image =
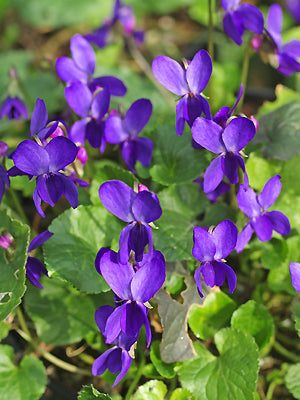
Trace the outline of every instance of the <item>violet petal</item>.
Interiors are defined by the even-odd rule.
[[[250,223],[248,223],[238,235],[237,240],[236,248],[235,249],[237,253],[238,253],[242,252],[245,246],[247,245],[251,238],[254,230],[253,229]]]
[[[228,256],[234,249],[236,245],[237,237],[237,229],[234,223],[229,220],[225,220],[216,226],[212,233],[212,237],[216,247],[216,252],[214,258],[216,260],[222,259]]]
[[[189,65],[186,72],[186,77],[189,87],[190,91],[195,94],[200,94],[204,90],[207,85],[211,75],[212,71],[212,64],[211,59],[208,53],[204,50],[198,51]]]
[[[186,72],[182,66],[174,60],[166,56],[161,55],[155,58],[152,63],[152,69],[154,77],[166,88],[173,93],[177,95],[182,96],[188,92],[188,88],[186,78]]]
[[[277,175],[276,175],[266,182],[262,191],[258,196],[258,201],[261,206],[264,210],[266,210],[272,206],[278,197],[280,193],[282,186],[280,182],[281,176]]]
[[[132,204],[137,195],[129,186],[122,182],[117,180],[112,180],[104,183],[100,186],[99,192],[99,196],[102,203],[105,208],[113,214],[122,220],[126,222],[130,222],[135,220],[132,211]]]
[[[144,127],[148,122],[151,116],[152,112],[152,106],[151,102],[147,99],[139,99],[132,104],[126,113],[124,118],[123,123],[124,130],[128,132],[132,136],[136,136]]]

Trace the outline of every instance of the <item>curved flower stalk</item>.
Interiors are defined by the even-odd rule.
[[[103,152],[106,144],[104,135],[105,123],[104,118],[109,109],[110,95],[108,88],[106,87],[102,89],[93,95],[89,88],[86,85],[79,81],[75,81],[65,88],[65,97],[69,105],[76,114],[77,114],[84,119],[75,122],[70,131],[70,137],[73,142],[84,144],[87,139],[89,143],[93,148],[100,148],[100,151]]]
[[[267,211],[275,202],[280,193],[282,185],[280,182],[281,177],[277,175],[267,181],[261,193],[258,196],[249,186],[241,185],[237,197],[237,202],[239,207],[250,219],[249,223],[244,228],[238,236],[236,250],[238,253],[242,251],[251,238],[254,231],[260,241],[267,241],[271,239],[273,230],[282,235],[290,234],[291,227],[288,219],[282,212],[276,211]]]
[[[145,247],[149,243],[149,253],[153,253],[153,246],[152,229],[149,224],[161,217],[162,211],[156,194],[147,190],[144,187],[136,194],[129,186],[122,182],[117,180],[112,180],[104,183],[100,186],[99,193],[100,200],[105,208],[122,220],[128,223],[121,233],[119,241],[119,256],[121,264],[126,264],[132,249],[135,253],[135,260],[138,262],[142,261]]]
[[[30,140],[25,140],[19,144],[12,156],[15,166],[8,171],[9,175],[16,175],[20,174],[27,175],[31,178],[35,175],[36,179],[36,187],[33,194],[33,199],[38,212],[43,218],[45,215],[41,207],[41,199],[48,203],[53,207],[58,201],[61,196],[65,195],[71,206],[75,209],[78,205],[78,194],[76,186],[71,180],[59,171],[63,169],[68,165],[73,162],[77,155],[78,149],[72,141],[64,137],[59,136],[54,138],[44,147]]]
[[[56,70],[57,74],[61,80],[69,84],[75,81],[79,81],[87,85],[93,94],[99,88],[107,87],[111,95],[120,96],[125,95],[127,90],[126,87],[121,80],[112,76],[106,76],[93,78],[96,66],[96,56],[92,47],[86,39],[78,33],[70,39],[70,47],[72,58],[66,57],[59,57],[56,62]]]
[[[264,19],[263,15],[259,9],[252,5],[247,3],[240,4],[240,0],[221,0],[222,6],[225,10],[225,14],[223,20],[223,26],[226,33],[236,44],[241,45],[243,41],[242,37],[246,29],[258,34],[262,34],[264,27]]]
[[[119,22],[123,28],[124,32],[127,36],[131,35],[137,44],[142,44],[144,41],[144,32],[140,30],[135,30],[135,20],[132,8],[123,4],[120,0],[116,0],[114,4],[113,13],[112,18],[107,20],[97,29],[93,32],[85,36],[88,41],[93,43],[101,48],[105,47],[108,43],[113,27]]]
[[[113,342],[115,346],[104,353],[94,361],[92,369],[93,376],[102,375],[107,368],[111,373],[119,373],[112,387],[118,384],[126,374],[130,367],[132,361],[131,350],[136,342],[138,337],[128,337],[124,332],[120,332],[119,334]],[[106,325],[109,318],[114,311],[114,308],[108,305],[105,305],[96,310],[95,314],[95,318],[98,328],[105,337]]]
[[[137,160],[139,160],[143,166],[149,166],[151,162],[153,147],[153,143],[149,138],[139,137],[137,136],[143,129],[150,119],[152,112],[152,105],[150,101],[146,99],[139,99],[132,104],[126,113],[123,119],[118,115],[111,115],[107,118],[105,126],[105,138],[108,143],[120,145],[122,156],[128,168],[131,172],[135,173],[135,165]]]
[[[196,118],[201,116],[202,111],[207,119],[212,119],[209,105],[207,100],[203,97],[202,93],[209,81],[212,71],[212,63],[209,54],[204,50],[200,50],[196,54],[191,62],[184,68],[174,60],[166,56],[159,56],[154,59],[152,65],[153,73],[157,81],[173,93],[181,97],[176,106],[176,131],[178,135],[182,135],[186,121],[191,128]]]
[[[48,272],[46,268],[42,262],[38,258],[34,257],[28,255],[25,267],[26,269],[26,276],[33,285],[39,288],[43,289],[43,287],[39,281],[42,275],[43,274],[48,276]],[[35,249],[40,246],[46,241],[54,234],[47,230],[40,234],[33,239],[29,245],[28,250],[28,254]]]
[[[2,103],[0,107],[0,119],[4,118],[6,115],[9,120],[14,119],[19,121],[22,116],[25,120],[29,118],[28,112],[25,104],[20,98],[16,96],[12,97],[11,96],[7,96]]]
[[[0,205],[5,191],[5,186],[10,187],[10,182],[9,177],[7,172],[0,163]],[[0,142],[0,160],[5,157],[8,151],[8,145],[4,142]]]
[[[220,286],[225,282],[225,274],[227,277],[230,293],[234,292],[236,285],[236,276],[232,268],[227,265],[224,260],[235,248],[237,239],[237,227],[229,220],[225,220],[215,227],[212,232],[200,227],[195,227],[193,238],[194,244],[192,253],[195,258],[200,261],[200,267],[195,272],[194,277],[200,296],[203,297],[202,292],[201,276],[202,274],[205,284],[210,287]]]
[[[163,256],[159,251],[154,251],[136,270],[130,263],[120,264],[118,254],[109,249],[103,253],[99,262],[99,269],[101,274],[117,297],[119,306],[115,308],[107,320],[104,333],[107,343],[112,343],[118,336],[122,332],[129,337],[134,337],[138,336],[141,326],[145,324],[148,347],[151,341],[151,331],[147,315],[148,311],[146,305],[163,284],[165,280],[165,261]]]
[[[220,154],[217,158],[213,160],[207,169],[204,175],[204,192],[207,193],[216,189],[221,182],[225,174],[231,184],[235,184],[239,181],[238,170],[239,165],[243,171],[245,183],[248,184],[248,178],[245,169],[245,164],[240,152],[254,136],[256,131],[254,123],[246,117],[239,117],[232,119],[224,129],[214,121],[198,117],[195,121],[192,127],[192,135],[194,140],[199,144],[208,150],[216,154]]]

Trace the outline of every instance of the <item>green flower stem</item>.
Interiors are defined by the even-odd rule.
[[[170,384],[169,391],[166,399],[169,400],[171,397],[174,390],[176,389],[177,385],[177,378],[176,376],[172,378]]]
[[[214,57],[214,51],[213,32],[213,15],[212,4],[212,0],[208,0],[209,14],[209,22],[208,27],[209,25],[208,38],[208,52],[211,58],[212,63],[213,63]],[[210,107],[212,108],[213,91],[212,76],[208,84],[208,90],[210,101]]]
[[[163,88],[160,84],[154,77],[152,71],[152,69],[140,51],[138,47],[132,38],[129,37],[126,41],[130,54],[135,62],[154,85],[159,91],[165,99],[172,109],[174,109],[175,102],[173,97],[170,95],[168,91]]]
[[[284,384],[284,380],[282,379],[277,379],[273,381],[269,385],[267,393],[265,397],[265,400],[272,400],[275,389],[277,385],[281,385]]]
[[[241,82],[243,84],[243,88],[244,88],[242,96],[238,105],[236,109],[236,114],[238,114],[240,112],[243,105],[246,88],[247,84],[249,67],[250,57],[250,53],[252,48],[251,44],[251,40],[249,40],[246,50],[242,69]]]
[[[290,338],[279,332],[277,332],[276,335],[277,338],[282,342],[288,345],[290,345],[296,347],[300,350],[300,346],[299,339],[294,339]]]
[[[38,353],[44,358],[56,366],[69,372],[76,373],[81,375],[92,376],[91,372],[87,370],[80,368],[79,368],[60,359],[43,349],[29,336],[23,331],[19,329],[17,329],[18,334],[24,339],[31,344]]]
[[[31,341],[32,339],[32,337],[30,332],[27,326],[26,321],[20,306],[19,306],[16,308],[18,320],[20,325],[22,329],[30,339]]]
[[[137,373],[129,388],[125,398],[124,400],[129,400],[137,385],[143,373],[143,368],[145,364],[145,356],[142,350],[139,352],[140,358],[140,362]]]
[[[28,222],[27,216],[25,214],[23,209],[21,205],[18,197],[14,190],[10,187],[9,190],[10,194],[12,198],[16,209],[18,213],[22,219],[26,224],[30,224]]]
[[[286,349],[279,343],[276,341],[274,341],[273,346],[276,351],[283,356],[288,359],[294,362],[300,362],[300,356],[298,356]]]

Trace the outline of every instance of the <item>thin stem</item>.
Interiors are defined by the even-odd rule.
[[[132,38],[128,38],[126,42],[128,46],[129,51],[132,57],[137,64],[154,85],[160,92],[171,107],[174,108],[174,99],[156,80],[153,75],[152,70],[150,66],[147,61],[142,54]]]
[[[11,187],[10,186],[9,191],[10,193],[16,208],[18,213],[24,222],[28,224],[28,220],[26,214],[25,214],[23,209],[20,203],[19,199],[17,195]]]
[[[30,332],[27,326],[25,318],[21,309],[19,305],[16,309],[17,313],[18,320],[20,325],[22,329],[30,339],[31,342],[33,340]]]
[[[177,384],[177,378],[176,376],[172,378],[170,384],[169,391],[167,397],[167,399],[166,400],[170,399],[170,396],[171,398],[173,392],[176,388]]]
[[[277,379],[273,381],[269,385],[267,393],[265,397],[265,400],[272,400],[275,389],[277,385],[281,385],[285,382],[282,380]]]
[[[294,339],[290,338],[279,332],[277,332],[276,335],[277,338],[282,342],[288,345],[290,345],[296,347],[300,350],[300,344],[298,339]]]
[[[214,51],[213,32],[213,15],[212,4],[212,0],[208,0],[209,14],[209,18],[208,45],[208,52],[211,58],[212,63],[213,63],[214,57]],[[212,79],[211,77],[208,85],[208,89],[210,101],[210,106],[212,109],[213,89]]]
[[[249,67],[250,57],[251,45],[251,41],[249,40],[246,50],[244,60],[242,69],[241,82],[243,84],[243,88],[244,88],[242,96],[237,107],[236,112],[238,114],[240,112],[243,105],[246,88],[247,84]]]
[[[276,341],[274,341],[273,346],[275,350],[286,358],[294,362],[300,362],[300,356],[298,356],[286,349],[279,343]]]
[[[91,372],[81,368],[79,368],[60,359],[43,349],[29,336],[23,331],[19,329],[17,329],[18,334],[24,339],[30,343],[41,356],[53,364],[60,368],[69,372],[75,373],[88,376],[92,376]]]
[[[129,400],[137,385],[143,373],[143,368],[145,364],[145,357],[143,352],[141,350],[140,353],[139,352],[141,359],[140,364],[136,375],[131,384],[124,400]]]

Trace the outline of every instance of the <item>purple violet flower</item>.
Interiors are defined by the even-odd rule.
[[[112,31],[114,25],[118,22],[122,25],[125,35],[131,35],[135,41],[138,45],[144,43],[144,32],[140,30],[135,30],[135,20],[132,8],[123,4],[122,4],[120,0],[116,0],[114,5],[112,18],[106,21],[97,29],[93,32],[85,36],[88,41],[94,43],[100,48],[105,47],[108,43],[109,37]]]
[[[8,173],[0,164],[0,203],[1,205],[2,198],[4,194],[5,190],[5,185],[8,187],[10,187],[10,182]]]
[[[200,50],[196,54],[191,62],[184,68],[174,60],[166,56],[158,56],[153,60],[152,67],[153,74],[158,81],[171,92],[181,97],[176,106],[176,131],[178,135],[182,135],[186,121],[191,128],[196,118],[202,115],[202,111],[208,120],[212,118],[208,102],[201,94],[207,85],[212,72],[212,63],[209,54],[204,50]]]
[[[129,353],[132,347],[136,342],[138,337],[128,337],[122,330],[114,341],[115,346],[104,353],[94,361],[92,368],[93,376],[102,375],[107,368],[112,373],[119,373],[112,387],[118,384],[125,375],[130,367],[132,361],[132,357]],[[108,319],[115,310],[109,304],[101,307],[95,312],[95,318],[98,328],[105,337],[106,324]]]
[[[235,103],[231,109],[227,106],[219,108],[221,109],[214,115],[213,121],[217,123],[219,125],[224,129],[225,129],[228,120],[230,119],[234,112],[243,94],[244,88],[243,89],[243,84],[241,84],[240,87],[238,95]]]
[[[143,190],[136,193],[126,184],[117,180],[112,180],[104,183],[100,186],[99,193],[100,200],[105,208],[122,220],[129,224],[122,230],[119,241],[119,254],[121,264],[127,264],[131,250],[135,251],[135,259],[138,263],[143,259],[144,249],[147,244],[149,244],[149,252],[153,253],[153,246],[152,229],[149,224],[161,217],[162,211],[156,194],[147,190]]]
[[[40,140],[46,140],[49,136],[53,134],[58,127],[59,121],[55,121],[51,126],[47,126],[48,116],[47,109],[44,100],[37,98],[35,106],[32,115],[30,127],[30,133],[32,138],[35,134]],[[42,142],[45,143],[47,142]]]
[[[246,117],[239,117],[232,119],[224,129],[214,121],[198,117],[195,121],[192,127],[192,135],[194,140],[199,144],[208,150],[216,154],[220,154],[217,158],[213,160],[207,169],[204,175],[204,192],[207,193],[216,189],[221,182],[225,174],[231,184],[235,184],[239,181],[238,170],[239,165],[243,171],[245,183],[247,184],[248,178],[245,169],[245,164],[243,159],[239,153],[254,136],[256,131],[254,123]]]
[[[221,0],[222,6],[225,10],[225,14],[223,20],[223,26],[226,33],[236,44],[241,45],[242,43],[242,37],[246,29],[258,34],[262,34],[264,27],[264,19],[263,15],[259,9],[252,5],[247,3],[240,4],[240,0]]]
[[[89,144],[94,148],[99,148],[102,153],[105,148],[105,144],[104,130],[105,126],[104,115],[109,111],[110,95],[108,88],[106,87],[102,89],[93,95],[89,88],[86,85],[79,81],[73,81],[70,85],[65,88],[65,97],[69,105],[76,114],[77,114],[84,119],[75,122],[70,131],[70,137],[73,142],[77,143],[85,144],[85,140],[88,140]]]
[[[8,116],[6,117],[11,120],[12,119],[19,120],[21,116],[25,119],[29,118],[28,112],[25,104],[19,97],[15,96],[16,97],[7,96],[2,103],[0,107],[0,119],[4,118],[4,116]]]
[[[147,316],[148,310],[145,304],[148,302],[161,287],[165,280],[165,261],[162,253],[155,251],[144,260],[137,270],[128,262],[125,264],[120,264],[118,254],[111,250],[103,252],[99,262],[99,267],[101,274],[119,300],[119,305],[111,314],[107,320],[104,333],[107,343],[112,343],[118,336],[121,332],[130,337],[136,337],[139,333],[141,326],[145,324],[148,347],[151,341],[151,330]]]
[[[291,262],[289,265],[289,268],[291,276],[292,284],[294,288],[297,292],[300,292],[300,263],[295,262]]]
[[[195,272],[194,277],[200,296],[203,297],[202,293],[201,274],[202,274],[205,284],[210,287],[216,286],[220,286],[224,283],[226,274],[230,292],[231,294],[235,290],[236,284],[236,276],[232,268],[227,265],[224,260],[235,248],[237,239],[237,227],[229,220],[225,220],[215,227],[212,232],[200,227],[195,227],[193,238],[194,244],[192,253],[195,258],[200,261],[200,267]]]
[[[239,234],[237,241],[236,250],[238,253],[242,251],[248,242],[249,242],[254,231],[260,241],[269,241],[272,237],[272,231],[274,230],[280,234],[283,235],[290,233],[291,227],[288,219],[282,212],[276,211],[267,211],[274,203],[279,195],[282,185],[280,182],[281,177],[278,174],[267,181],[261,193],[257,196],[252,188],[241,185],[237,197],[237,202],[240,209],[250,218],[249,222]]]
[[[281,73],[285,75],[290,75],[295,72],[300,72],[300,63],[297,61],[300,56],[300,40],[293,40],[287,43],[282,44],[281,30],[282,32],[282,11],[281,7],[277,4],[273,4],[269,10],[268,17],[267,22],[268,20],[268,33],[272,39],[275,45],[275,61],[271,60],[271,64]]]
[[[286,5],[288,10],[292,15],[294,19],[297,23],[298,24],[300,24],[300,0],[286,0]]]
[[[135,173],[135,165],[137,160],[139,160],[143,166],[149,166],[151,162],[153,147],[153,143],[149,138],[137,137],[137,136],[142,130],[148,122],[152,113],[152,105],[150,101],[146,99],[139,99],[132,104],[126,113],[123,119],[118,115],[111,115],[107,118],[105,126],[105,138],[108,143],[120,145],[122,156],[128,168],[131,172]]]
[[[230,190],[230,185],[224,182],[221,182],[213,191],[206,193],[207,198],[211,201],[215,203],[217,203],[219,197]],[[204,191],[204,179],[201,177],[198,178],[193,181],[193,182],[197,183],[200,187],[200,191]]]
[[[48,276],[48,272],[46,268],[42,262],[38,258],[34,257],[28,256],[25,268],[26,268],[26,276],[33,285],[39,288],[43,289],[43,287],[39,281],[42,274]],[[29,245],[28,250],[28,254],[33,250],[40,246],[46,241],[54,234],[47,230],[40,234],[33,239]]]
[[[112,76],[106,76],[95,78],[92,77],[94,73],[96,65],[96,56],[92,47],[89,43],[83,36],[76,34],[70,39],[70,46],[72,58],[66,57],[59,57],[56,62],[56,70],[57,74],[61,80],[69,84],[75,81],[79,81],[87,85],[93,94],[98,88],[108,87],[110,94],[117,96],[124,96],[127,90],[122,81]]]
[[[58,201],[61,196],[65,195],[71,206],[75,209],[78,205],[78,194],[76,186],[68,177],[58,172],[74,161],[78,151],[76,145],[69,139],[60,136],[53,139],[44,147],[40,146],[36,142],[29,140],[25,140],[19,144],[12,156],[15,166],[10,169],[8,173],[12,176],[20,174],[27,175],[31,178],[36,175],[36,187],[33,196],[34,203],[39,214],[43,217],[46,217],[41,207],[41,199],[48,203],[53,207]]]

